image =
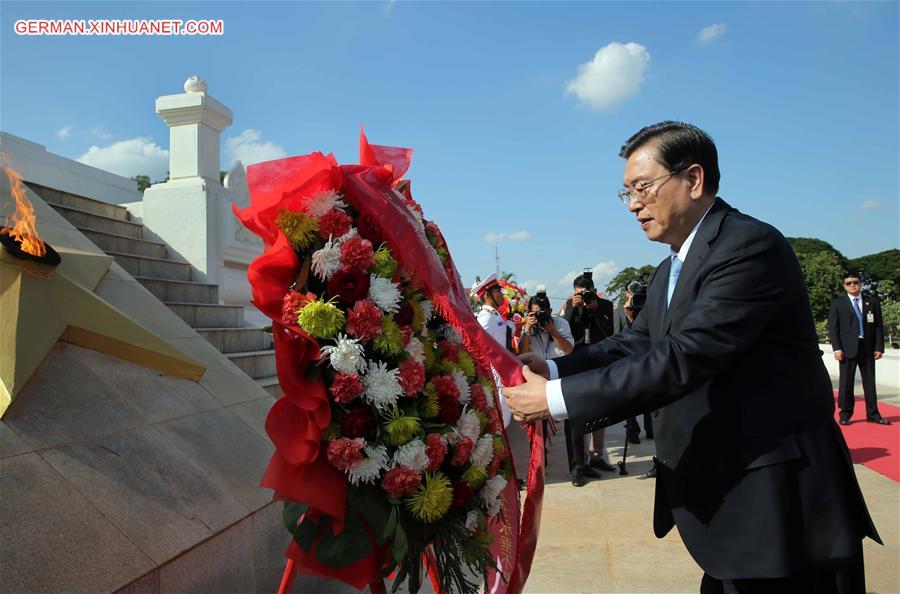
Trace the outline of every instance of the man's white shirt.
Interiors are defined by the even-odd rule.
[[[550,380],[546,385],[546,393],[548,409],[552,417],[558,420],[568,419],[568,415],[559,377],[557,365],[551,358],[547,360],[550,373]],[[682,264],[686,262],[689,250],[693,240],[700,226],[712,207],[711,205],[696,224],[687,238],[677,252],[670,248],[670,258],[676,255]]]

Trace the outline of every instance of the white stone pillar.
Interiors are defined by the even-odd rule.
[[[220,248],[219,231],[222,209],[228,206],[226,192],[219,180],[220,162],[220,134],[232,121],[232,112],[208,94],[206,82],[193,75],[184,84],[185,93],[159,97],[156,101],[156,110],[170,128],[169,181],[153,185],[144,192],[142,214],[144,226],[164,241],[176,252],[192,264],[200,274],[195,280],[217,283],[224,263]]]

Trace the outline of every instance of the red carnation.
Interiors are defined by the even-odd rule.
[[[449,448],[441,435],[437,433],[429,433],[426,438],[426,454],[429,460],[429,464],[427,468],[428,472],[433,472],[439,469],[443,462]]]
[[[345,213],[339,210],[332,210],[319,218],[318,225],[320,235],[325,241],[331,237],[337,238],[344,235],[350,230],[352,223],[351,217]]]
[[[334,379],[330,388],[330,391],[335,401],[339,403],[349,403],[358,397],[363,391],[364,387],[358,375],[354,374],[338,374]]]
[[[381,245],[384,241],[382,232],[379,226],[372,218],[365,214],[361,214],[357,219],[357,228],[359,236],[370,241],[372,245]]]
[[[488,428],[489,432],[494,433],[498,433],[502,431],[503,427],[503,423],[500,414],[495,407],[488,407],[487,411],[489,418]]]
[[[385,476],[381,484],[383,489],[392,497],[396,499],[412,493],[416,491],[421,483],[422,477],[421,473],[405,467],[398,467],[389,471]]]
[[[399,382],[406,396],[414,397],[422,390],[425,384],[425,369],[423,365],[412,359],[408,359],[399,363]]]
[[[498,471],[500,466],[505,458],[505,456],[495,455],[487,469],[488,476],[492,477],[496,475]]]
[[[282,315],[282,323],[286,325],[297,326],[297,314],[300,309],[310,301],[314,299],[308,294],[304,294],[290,289],[285,295],[283,300]]]
[[[334,274],[328,284],[327,288],[329,295],[339,297],[342,302],[349,305],[367,297],[369,291],[370,279],[367,273],[357,269],[345,267]]]
[[[376,426],[376,420],[367,407],[350,410],[347,414],[341,421],[340,425],[342,434],[347,437],[352,438],[364,437],[374,430]]]
[[[474,494],[473,490],[465,481],[460,481],[454,485],[451,509],[458,509],[466,506]]]
[[[442,423],[450,425],[455,425],[459,420],[462,410],[462,406],[457,397],[446,395],[441,395],[439,398],[439,409],[438,420]]]
[[[412,328],[409,326],[401,326],[400,328],[403,338],[403,344],[408,345],[410,340],[412,337]]]
[[[394,319],[397,324],[401,326],[408,326],[412,323],[414,312],[412,306],[408,300],[404,300],[399,310],[394,315]]]
[[[458,399],[460,395],[459,393],[459,389],[452,377],[444,375],[437,376],[434,376],[431,380],[437,390],[438,394],[442,397],[451,397],[454,399]]]
[[[374,266],[374,253],[372,243],[368,240],[361,237],[353,237],[341,243],[341,263],[344,268],[351,268],[366,273]]]
[[[462,466],[468,462],[472,452],[473,447],[473,443],[471,439],[467,437],[462,437],[456,445],[454,449],[454,454],[450,463],[455,466]]]
[[[476,384],[472,384],[470,388],[471,398],[470,402],[476,410],[480,410],[485,411],[488,407],[486,394],[483,387],[477,383]]]
[[[363,299],[357,301],[347,313],[347,324],[346,329],[349,334],[358,338],[364,343],[378,336],[382,331],[382,326],[383,314],[374,302],[368,299]]]
[[[338,438],[328,444],[327,451],[327,459],[336,468],[343,471],[347,471],[358,465],[364,458],[362,451],[365,444],[364,440],[360,438],[356,439]]]
[[[458,363],[460,359],[460,351],[462,347],[446,341],[441,344],[442,358],[455,363]]]

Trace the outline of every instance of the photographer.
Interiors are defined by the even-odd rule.
[[[528,312],[520,343],[520,352],[524,353],[531,352],[536,353],[544,359],[550,359],[568,354],[573,351],[573,337],[568,323],[565,319],[557,317],[551,315],[551,308],[549,300],[544,292],[539,292],[528,301]]]

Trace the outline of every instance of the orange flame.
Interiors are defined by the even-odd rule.
[[[26,197],[26,190],[20,175],[9,166],[9,159],[5,152],[2,156],[2,168],[10,183],[11,194],[15,202],[15,212],[11,215],[10,220],[12,227],[4,227],[11,237],[20,242],[20,249],[25,252],[37,257],[43,257],[46,253],[45,247],[36,230],[36,218],[32,204]]]

